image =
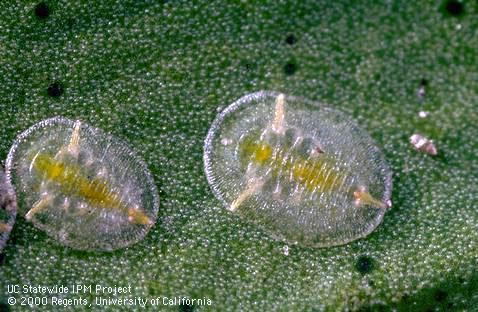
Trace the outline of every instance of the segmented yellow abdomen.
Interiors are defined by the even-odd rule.
[[[93,205],[99,205],[106,208],[118,208],[123,206],[117,195],[109,191],[105,182],[98,179],[97,178],[90,180],[83,176],[82,172],[79,169],[72,165],[68,165],[49,156],[44,154],[39,154],[36,158],[33,166],[39,173],[44,175],[46,179],[55,182],[61,187],[62,191],[70,195],[76,195],[81,197]]]
[[[291,168],[294,178],[297,182],[306,186],[307,190],[311,192],[317,190],[321,192],[327,192],[336,190],[342,183],[346,179],[346,175],[334,168],[331,160],[327,160],[324,156],[316,156],[319,158],[312,160],[299,159],[292,163]]]
[[[282,150],[280,146],[273,147],[265,141],[254,142],[253,139],[246,139],[243,143],[241,149],[241,156],[244,158],[242,162],[251,162],[256,166],[268,167],[275,176],[280,175],[284,178],[291,178],[293,182],[305,187],[310,192],[318,191],[321,192],[328,192],[336,190],[341,186],[347,177],[345,173],[338,170],[335,166],[335,161],[331,158],[325,155],[316,155],[313,157],[306,158],[300,155],[295,151],[286,149]]]
[[[38,154],[34,159],[33,167],[48,180],[52,181],[58,184],[61,190],[68,195],[75,195],[80,197],[87,201],[90,205],[110,209],[118,209],[125,210],[136,223],[145,224],[149,222],[149,218],[140,211],[133,209],[129,209],[123,203],[118,195],[113,192],[106,182],[98,178],[89,179],[81,172],[80,168],[70,164],[66,164],[51,157],[45,154]]]

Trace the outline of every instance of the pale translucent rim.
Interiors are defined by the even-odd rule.
[[[18,209],[17,204],[16,198],[16,194],[13,186],[7,178],[6,173],[4,173],[4,181],[3,181],[6,185],[6,187],[8,194],[12,199],[14,203],[13,202],[14,209],[10,210],[8,210],[8,214],[7,215],[8,217],[5,224],[9,226],[11,228],[7,231],[3,232],[0,236],[0,253],[6,245],[11,232],[15,223],[16,218]]]

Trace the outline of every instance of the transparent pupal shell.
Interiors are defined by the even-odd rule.
[[[143,238],[156,221],[159,205],[159,198],[153,178],[146,165],[126,143],[98,129],[77,121],[73,121],[62,117],[54,117],[38,123],[19,135],[9,152],[6,164],[7,177],[16,188],[18,199],[19,213],[62,244],[81,250],[112,250],[130,245]]]
[[[262,227],[275,238],[308,246],[323,247],[344,244],[365,236],[372,232],[382,221],[385,212],[391,205],[392,173],[383,155],[370,136],[343,113],[309,100],[269,91],[261,91],[244,96],[223,110],[215,119],[207,135],[204,148],[204,162],[207,179],[214,194],[229,210]]]

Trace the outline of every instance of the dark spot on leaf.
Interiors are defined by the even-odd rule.
[[[358,271],[363,274],[366,274],[370,272],[374,269],[375,266],[373,258],[370,258],[372,257],[365,255],[363,255],[358,258],[356,263],[355,266]]]
[[[420,86],[426,87],[426,85],[427,87],[429,83],[427,79],[423,78],[420,80]]]
[[[297,41],[296,37],[293,35],[291,34],[287,36],[285,40],[286,43],[290,45],[294,45]]]
[[[445,301],[448,295],[448,293],[446,291],[439,289],[435,291],[434,296],[434,297],[437,302],[441,302]]]
[[[8,306],[5,302],[0,302],[0,312],[9,312],[10,310],[9,304]]]
[[[455,16],[459,16],[463,14],[464,12],[464,4],[459,1],[455,0],[447,0],[444,6],[445,11],[450,15]]]
[[[49,6],[45,3],[43,2],[39,2],[35,7],[35,15],[40,19],[44,19],[48,18],[50,14],[50,10]]]
[[[194,311],[194,306],[190,305],[181,304],[180,306],[179,304],[178,310],[181,312],[190,312]]]
[[[63,87],[60,83],[56,82],[54,82],[49,86],[47,90],[47,94],[52,97],[58,97],[62,95],[64,91]]]
[[[293,62],[288,62],[284,67],[284,73],[289,76],[294,74],[297,70],[297,65]]]

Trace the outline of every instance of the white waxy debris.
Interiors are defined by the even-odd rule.
[[[419,151],[426,153],[430,155],[437,155],[437,150],[432,140],[429,139],[422,135],[417,133],[418,134],[413,134],[410,138],[410,143]]]
[[[429,112],[425,111],[420,111],[418,114],[419,117],[422,118],[426,118],[429,114]]]
[[[284,246],[283,246],[282,250],[284,254],[284,255],[288,256],[289,254],[289,247],[290,246],[286,245]]]

